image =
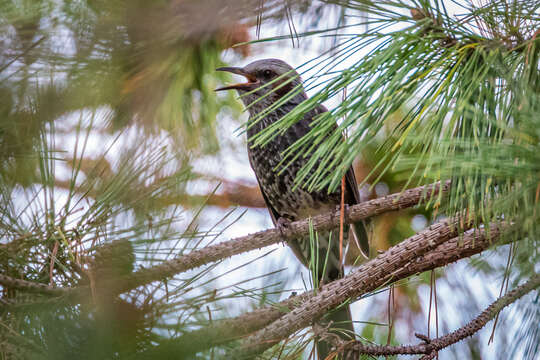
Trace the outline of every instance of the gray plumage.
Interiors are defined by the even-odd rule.
[[[217,90],[237,89],[250,115],[249,126],[247,130],[249,160],[257,179],[265,201],[275,226],[284,219],[291,221],[303,219],[335,209],[340,205],[341,188],[330,194],[326,191],[308,191],[299,186],[294,189],[294,180],[298,172],[308,160],[309,154],[298,157],[284,169],[276,170],[282,159],[283,152],[299,139],[310,131],[312,121],[320,114],[328,110],[320,105],[306,114],[298,121],[284,132],[263,146],[254,146],[252,140],[253,136],[284,116],[307,98],[302,86],[302,82],[295,70],[283,61],[276,59],[265,59],[253,62],[243,68],[221,68],[217,70],[227,71],[245,76],[249,82],[224,87]],[[319,281],[328,282],[339,278],[342,274],[342,265],[339,261],[339,242],[338,231],[334,231],[331,237],[331,248],[328,250],[330,233],[318,233],[317,269],[311,269],[317,272]],[[308,237],[288,241],[295,254],[303,264],[309,267],[311,257],[314,252]],[[360,201],[355,175],[351,166],[346,175],[345,203],[352,206]],[[352,332],[352,323],[348,307],[344,307],[331,314],[330,320],[336,322],[332,327]],[[361,250],[367,255],[369,249],[367,233],[364,224],[360,222],[350,226],[351,237],[357,241]],[[269,107],[291,91],[300,87],[300,91],[282,105],[255,122],[257,115]],[[329,345],[323,342],[318,342],[319,358],[323,358],[329,353]]]

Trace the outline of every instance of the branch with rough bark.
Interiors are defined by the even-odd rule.
[[[317,294],[309,292],[288,299],[274,306],[257,310],[234,319],[215,322],[211,327],[192,332],[163,344],[167,348],[178,348],[188,353],[194,353],[216,345],[252,334],[245,339],[240,350],[234,356],[251,356],[261,352],[298,330],[311,325],[315,320],[343,302],[353,300],[380,287],[421,272],[436,268],[480,252],[488,248],[501,231],[501,224],[493,224],[489,229],[489,237],[484,229],[467,231],[461,236],[456,236],[466,223],[461,217],[438,223],[398,244],[376,258],[361,266],[354,273],[320,288]],[[126,278],[120,278],[121,283],[114,291],[119,291],[128,284],[133,288],[166,277],[161,270],[172,272],[170,276],[183,271],[238,253],[250,250],[240,246],[246,242],[262,247],[266,241],[276,242],[280,240],[282,235],[293,238],[301,235],[305,225],[300,221],[292,224],[285,235],[276,230],[269,230],[196,251],[172,261],[149,269],[143,269],[127,277],[136,279],[135,283],[125,283]],[[352,222],[382,213],[411,206],[418,203],[425,196],[435,196],[438,192],[438,185],[427,188],[421,187],[367,202],[351,207],[348,212],[345,222]],[[19,288],[51,295],[83,295],[85,288],[70,289],[52,288],[26,281],[0,276],[0,283],[11,288]],[[313,226],[319,230],[335,227],[339,221],[339,211],[313,218]],[[139,279],[137,275],[146,272],[151,275]],[[448,190],[448,183],[443,186],[440,195]],[[197,266],[199,260],[204,263]],[[306,231],[310,231],[308,223]]]
[[[11,289],[18,289],[23,290],[28,292],[39,293],[52,296],[61,296],[66,294],[67,289],[56,288],[40,283],[28,281],[20,279],[13,278],[5,275],[0,274],[0,285],[6,288]]]
[[[242,253],[268,246],[287,239],[293,239],[308,235],[311,227],[318,232],[333,229],[339,227],[340,210],[336,211],[316,216],[308,220],[292,222],[284,234],[277,229],[265,230],[201,249],[193,251],[188,254],[147,269],[140,270],[127,277],[118,283],[117,293],[121,293],[154,281],[158,281],[189,270]],[[419,187],[365,202],[347,208],[344,224],[348,224],[372,217],[386,212],[399,210],[417,205],[423,200],[447,193],[451,182],[446,182],[441,188],[439,183]]]
[[[501,311],[506,307],[528,293],[536,289],[540,286],[540,274],[535,274],[526,282],[498,299],[490,305],[481,313],[475,318],[467,324],[451,333],[434,339],[430,339],[421,335],[416,335],[424,342],[416,345],[401,345],[397,346],[364,344],[358,341],[353,341],[340,345],[335,354],[342,353],[344,359],[358,359],[361,354],[367,354],[376,356],[403,355],[425,355],[419,360],[426,360],[434,358],[438,351],[458,342],[468,337],[473,335],[481,329]]]
[[[304,220],[291,223],[284,234],[276,229],[267,230],[244,236],[200,249],[178,257],[147,269],[141,269],[127,276],[107,281],[103,286],[113,293],[123,293],[155,281],[159,281],[189,270],[239,254],[271,245],[286,239],[292,239],[309,234],[310,226],[317,231],[329,230],[339,226],[340,210],[316,216],[308,220]],[[440,198],[449,191],[450,183],[446,182],[442,187],[438,183],[406,190],[400,193],[393,194],[348,207],[345,213],[345,224],[355,222],[387,212],[399,210],[417,205],[424,199]],[[59,295],[68,296],[78,301],[87,297],[90,292],[88,285],[79,288],[56,290],[51,291],[44,289],[43,293],[55,292]],[[24,290],[29,288],[24,282],[8,281],[4,278],[6,285],[16,289]],[[0,277],[0,285],[5,283]]]
[[[422,255],[420,249],[422,243],[417,241],[414,247],[414,237],[403,241],[401,247],[407,251],[402,252],[403,258],[395,256],[399,244],[365,265],[345,278],[353,276],[358,278],[368,276],[369,280],[355,290],[358,298],[381,287],[419,273],[441,267],[461,259],[466,258],[483,251],[490,247],[501,233],[501,226],[495,224],[490,227],[488,237],[485,230],[470,230],[459,236],[446,241]],[[185,334],[177,339],[173,339],[163,345],[175,349],[181,349],[185,353],[195,353],[248,335],[270,324],[289,312],[311,300],[315,296],[311,291],[291,297],[277,304],[242,315],[236,318],[213,322],[210,326]],[[381,265],[387,264],[397,258],[402,266],[391,266],[398,269],[383,275],[379,272],[373,273],[373,269],[377,267],[374,263]],[[418,236],[422,239],[429,239],[429,230]],[[444,234],[451,228],[449,227],[440,233]],[[431,231],[431,235],[437,233]]]
[[[252,356],[260,353],[297,331],[310,325],[314,319],[320,318],[330,310],[349,300],[357,298],[364,294],[377,288],[374,284],[381,286],[380,279],[385,279],[392,281],[393,277],[388,278],[387,276],[407,272],[407,268],[413,265],[416,258],[428,259],[431,265],[442,266],[433,257],[437,255],[433,250],[447,242],[452,238],[458,236],[458,226],[462,221],[461,217],[437,223],[398,244],[376,258],[362,265],[352,273],[345,277],[328,284],[320,288],[316,295],[311,296],[291,311],[244,340],[242,346],[234,356],[239,357]],[[463,238],[470,237],[476,241],[479,234],[484,234],[483,229],[464,233]],[[463,239],[459,238],[457,253],[444,254],[440,256],[452,255],[455,259],[463,251],[461,245]],[[494,224],[489,234],[490,238],[499,234],[499,226]],[[463,224],[467,227],[467,221]]]

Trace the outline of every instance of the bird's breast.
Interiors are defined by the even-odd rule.
[[[282,160],[282,154],[292,142],[286,140],[282,137],[278,137],[276,141],[272,141],[261,147],[248,147],[248,153],[251,165],[257,178],[262,191],[265,195],[269,203],[280,216],[293,220],[302,219],[322,213],[334,208],[339,203],[340,195],[338,192],[330,194],[324,191],[309,191],[295,184],[295,179],[299,170],[303,167],[308,160],[305,156],[300,156],[284,168],[284,164],[279,164]]]

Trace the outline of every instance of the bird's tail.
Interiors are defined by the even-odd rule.
[[[354,330],[352,318],[349,305],[345,304],[327,313],[318,322],[319,328],[322,330],[316,342],[317,352],[319,360],[325,360],[331,354],[331,350],[333,346],[331,338],[338,338],[343,341],[354,339]],[[337,241],[335,245],[332,244],[330,251],[332,255],[327,257],[335,261],[326,262],[326,271],[320,273],[319,281],[325,284],[343,277],[343,271],[342,266],[339,260],[339,247]]]
[[[360,251],[363,256],[367,259],[369,259],[370,253],[369,255],[370,249],[369,240],[368,229],[370,225],[368,222],[364,220],[350,225],[350,231],[349,233],[356,246]]]
[[[336,236],[330,236],[336,232],[325,233],[323,232],[314,237],[289,242],[291,246],[301,261],[311,270],[314,277],[317,281],[316,286],[327,284],[342,277],[343,273],[342,265],[340,259],[339,241],[335,240]],[[317,322],[317,329],[314,329],[318,336],[316,346],[319,360],[325,360],[331,352],[332,346],[331,337],[338,337],[343,341],[347,341],[354,338],[354,331],[351,313],[348,305],[342,305],[342,306],[327,313]],[[367,240],[366,229],[358,225],[357,229],[351,227],[352,232],[356,232],[352,236],[357,236],[362,243]]]

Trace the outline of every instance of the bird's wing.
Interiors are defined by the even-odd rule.
[[[263,198],[268,209],[274,225],[277,225],[277,220],[281,217],[277,211],[273,208],[264,192],[262,187],[258,179],[257,177],[257,179]],[[323,105],[318,105],[316,108],[304,115],[304,119],[309,121],[310,120],[314,118],[315,116],[328,111],[326,107]],[[251,164],[251,160],[250,158],[250,162]]]
[[[351,166],[345,175],[345,202],[349,205],[354,205],[360,203],[361,201],[359,192],[353,167]],[[328,111],[324,105],[319,105],[313,110],[314,112],[313,117]],[[337,130],[337,123],[335,128]]]
[[[368,226],[367,221],[361,221],[356,223],[351,224],[350,229],[351,236],[362,254],[367,258],[369,257],[369,239],[367,230]],[[345,174],[345,202],[349,205],[354,205],[360,203],[361,201],[353,166],[351,166]],[[325,106],[321,105],[314,109],[316,115],[323,113],[328,111]]]
[[[350,228],[350,232],[354,241],[361,252],[366,258],[369,258],[369,238],[367,230],[369,224],[364,220],[351,224]],[[359,191],[354,172],[353,166],[351,166],[345,175],[345,202],[349,205],[354,205],[361,202]]]
[[[345,175],[345,200],[349,205],[353,205],[357,204],[361,202],[361,200],[356,179],[353,166],[351,166]]]
[[[309,267],[309,263],[305,255],[305,250],[301,245],[302,243],[296,240],[288,240],[288,244],[297,258],[307,267]],[[274,226],[278,226],[278,220],[281,216],[279,214],[274,208],[269,201],[259,182],[259,187],[267,208],[270,214]]]

